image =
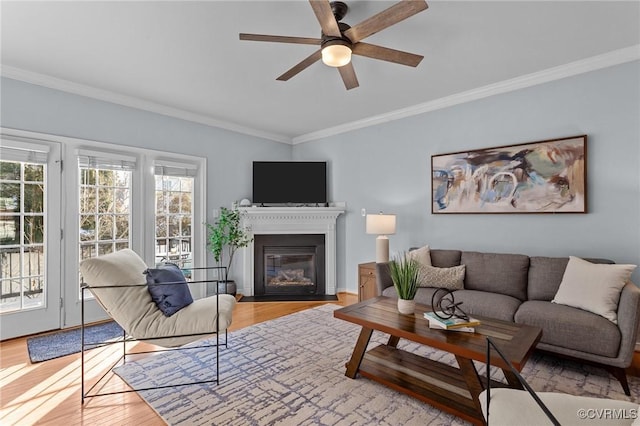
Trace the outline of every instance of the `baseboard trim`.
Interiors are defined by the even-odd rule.
[[[636,352],[640,352],[640,342],[636,342],[635,349]]]
[[[339,301],[338,297],[335,295],[266,295],[262,296],[246,296],[242,297],[239,301],[240,303],[245,302],[314,302]]]

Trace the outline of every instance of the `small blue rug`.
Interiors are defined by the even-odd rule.
[[[27,339],[27,346],[30,359],[32,363],[40,362],[80,352],[81,350],[81,329],[76,329],[61,331],[46,335],[34,337]],[[122,337],[123,331],[121,327],[113,321],[85,327],[85,343],[94,347],[103,342]]]

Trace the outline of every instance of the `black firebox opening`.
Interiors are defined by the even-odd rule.
[[[254,292],[256,296],[270,295],[274,296],[301,295],[322,295],[326,294],[325,273],[325,243],[323,234],[281,234],[277,235],[256,235],[254,242],[255,258]]]

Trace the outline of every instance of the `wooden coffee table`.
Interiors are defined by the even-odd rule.
[[[486,363],[486,336],[492,338],[518,371],[522,369],[542,335],[541,328],[481,317],[481,325],[476,327],[475,333],[430,329],[427,320],[423,318],[423,312],[432,310],[427,306],[417,304],[414,316],[398,314],[396,299],[378,297],[334,311],[334,317],[363,326],[351,357],[346,366],[346,376],[355,380],[357,373],[381,383],[476,424],[484,424],[479,397],[485,386],[485,379],[478,376],[473,360]],[[456,357],[458,368],[401,350],[396,347],[401,338],[451,353]],[[499,356],[491,357],[492,364],[502,369],[508,384],[492,381],[491,386],[521,388],[520,383]],[[388,343],[366,350],[374,329],[390,335]]]

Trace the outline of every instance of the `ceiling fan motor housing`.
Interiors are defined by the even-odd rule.
[[[344,35],[344,32],[351,28],[348,24],[342,22],[338,22],[338,26],[341,33],[341,37],[329,36],[321,32],[321,46],[325,47],[326,45],[341,44],[345,45],[351,48],[353,44],[349,38]]]

